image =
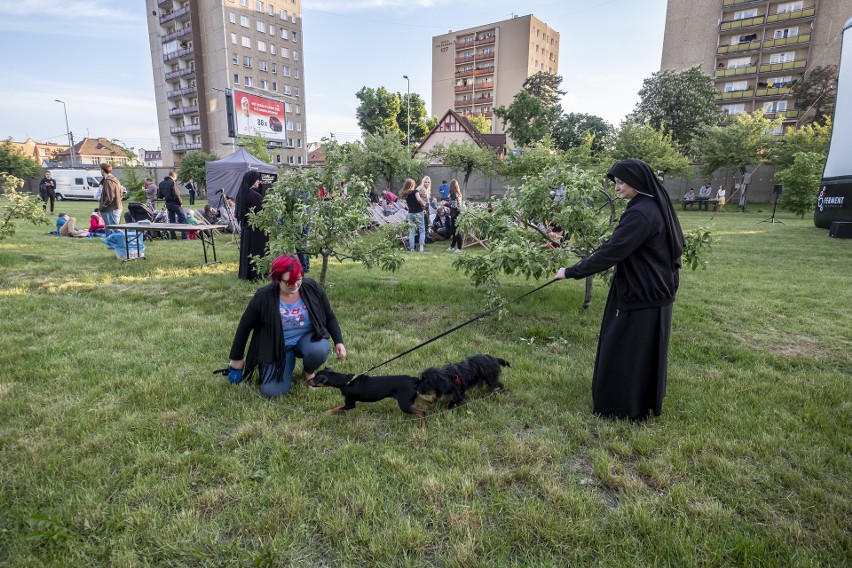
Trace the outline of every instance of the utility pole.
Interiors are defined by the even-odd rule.
[[[410,81],[408,75],[403,75],[407,82],[407,143],[407,149],[411,150],[410,149]]]
[[[66,126],[66,131],[68,136],[71,161],[71,167],[73,168],[75,165],[75,159],[74,148],[73,135],[71,131],[70,131],[67,114],[67,108],[65,102],[57,99],[54,101],[63,104]]]

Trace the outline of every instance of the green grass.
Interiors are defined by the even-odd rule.
[[[383,368],[406,374],[482,352],[512,361],[504,376],[506,394],[473,393],[469,405],[447,412],[440,402],[424,433],[389,401],[365,405],[341,417],[321,413],[340,402],[333,388],[310,392],[299,383],[291,394],[274,401],[263,400],[252,385],[232,385],[209,371],[224,366],[237,320],[256,286],[237,280],[237,247],[218,240],[222,264],[201,269],[201,242],[157,241],[147,247],[148,260],[121,264],[99,241],[42,236],[50,227],[21,226],[16,236],[0,243],[0,369],[0,565],[17,566],[837,566],[852,564],[852,469],[850,381],[852,374],[852,242],[833,239],[810,223],[781,214],[783,225],[757,222],[771,214],[684,212],[685,229],[711,224],[716,241],[708,270],[684,273],[674,312],[668,391],[662,416],[641,425],[592,417],[590,383],[605,288],[599,282],[590,313],[581,313],[582,282],[560,282],[514,305],[502,319],[492,317],[456,332]],[[331,265],[327,290],[343,327],[349,357],[334,368],[359,372],[484,310],[474,288],[450,266],[453,256],[438,242],[392,275],[348,263]],[[85,225],[91,203],[59,203]],[[517,297],[536,283],[507,279],[506,295]]]

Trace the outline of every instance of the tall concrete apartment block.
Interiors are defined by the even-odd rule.
[[[229,136],[225,90],[235,89],[284,103],[286,120],[282,130],[286,135],[280,147],[270,150],[276,162],[293,165],[306,165],[306,133],[301,0],[146,0],[147,16],[163,164],[167,166],[178,163],[187,151],[200,150],[222,156],[232,153],[238,140]]]
[[[763,109],[768,117],[783,117],[785,126],[794,125],[807,109],[796,109],[791,94],[792,85],[816,66],[835,65],[839,63],[840,39],[844,22],[852,15],[852,0],[668,0],[661,69],[683,70],[698,65],[714,79],[717,91],[716,102],[730,115]]]
[[[494,107],[509,105],[528,77],[540,71],[558,74],[559,33],[532,15],[528,15],[433,37],[432,66],[432,116],[441,117],[450,109],[465,116],[478,115],[491,119]],[[502,126],[492,119],[492,133],[503,133]]]

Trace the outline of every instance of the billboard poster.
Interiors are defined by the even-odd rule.
[[[286,138],[284,127],[285,121],[285,108],[283,102],[268,98],[255,95],[237,90],[233,90],[233,95],[235,130],[237,136],[262,136],[269,140],[285,142]]]

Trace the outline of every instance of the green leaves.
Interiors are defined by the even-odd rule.
[[[708,264],[705,255],[710,253],[713,241],[711,230],[707,227],[701,227],[684,233],[684,239],[685,243],[683,255],[683,265],[694,271],[699,268],[706,269]]]

